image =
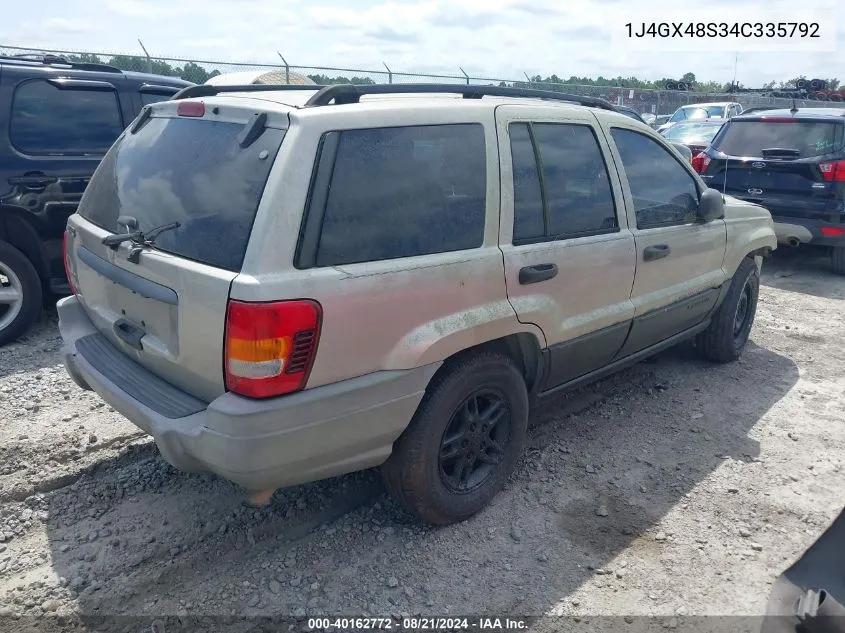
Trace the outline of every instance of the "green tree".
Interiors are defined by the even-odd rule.
[[[721,82],[711,81],[706,82],[701,82],[696,84],[696,91],[703,93],[719,93],[723,92],[724,86]]]
[[[179,68],[175,69],[182,79],[198,84],[204,83],[209,79],[210,75],[206,69],[193,62],[186,62],[184,66],[180,69]]]
[[[696,82],[696,78],[695,74],[691,72],[687,72],[680,78],[682,82],[695,84]]]
[[[66,58],[70,61],[76,63],[85,63],[100,64],[105,63],[95,54],[87,53],[83,53],[78,55],[67,55]]]
[[[370,78],[354,76],[350,78],[342,76],[331,77],[323,74],[312,74],[307,77],[317,84],[322,85],[348,84],[359,85],[372,85],[377,83]]]

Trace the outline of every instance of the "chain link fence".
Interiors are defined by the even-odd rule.
[[[461,70],[461,74],[423,74],[392,69],[385,65],[384,69],[370,69],[291,65],[278,53],[279,61],[271,63],[222,61],[101,52],[30,48],[0,45],[0,56],[55,55],[74,61],[109,64],[122,69],[181,77],[195,83],[203,83],[211,77],[221,74],[266,71],[271,80],[266,83],[305,83],[326,84],[349,83],[357,84],[382,83],[394,84],[432,82],[461,84],[527,87],[601,98],[616,104],[632,108],[641,114],[669,115],[682,105],[716,101],[731,101],[740,103],[745,110],[754,107],[791,107],[794,103],[799,107],[817,107],[829,105],[826,101],[780,98],[764,94],[743,92],[727,93],[703,93],[692,91],[664,90],[607,86],[583,85],[538,81],[527,76],[523,79],[474,77]]]

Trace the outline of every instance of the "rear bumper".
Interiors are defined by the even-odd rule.
[[[213,472],[250,490],[265,490],[317,480],[379,465],[390,455],[393,443],[409,423],[439,363],[411,370],[383,371],[282,397],[256,401],[226,392],[197,412],[181,417],[155,410],[150,399],[135,397],[109,377],[111,370],[89,354],[82,355],[78,342],[85,337],[99,336],[75,296],[58,301],[59,325],[64,342],[63,357],[68,373],[80,387],[96,391],[106,402],[140,428],[152,435],[164,458],[175,467],[188,472]],[[133,384],[150,384],[172,399],[174,387],[166,384],[142,366],[132,362],[121,366],[121,380],[131,371]],[[193,398],[179,391],[187,399]]]
[[[827,236],[822,234],[821,230],[822,226],[832,226],[831,224],[817,220],[775,215],[773,214],[774,227],[779,243],[794,246],[809,244],[820,246],[845,246],[845,235],[839,236]]]

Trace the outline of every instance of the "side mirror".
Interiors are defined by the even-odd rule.
[[[702,194],[699,201],[698,216],[705,222],[724,218],[724,200],[722,194],[717,189],[708,188]]]

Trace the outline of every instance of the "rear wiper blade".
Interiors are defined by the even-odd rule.
[[[144,233],[143,234],[143,241],[148,244],[153,244],[158,235],[164,232],[176,229],[181,226],[181,222],[174,222],[156,227]]]
[[[156,227],[145,232],[137,229],[126,233],[110,235],[105,237],[101,240],[102,244],[109,246],[112,250],[116,250],[119,245],[127,241],[131,241],[133,246],[128,258],[131,263],[138,263],[140,254],[144,247],[153,246],[157,237],[163,232],[176,229],[181,226],[181,222],[174,222]]]

